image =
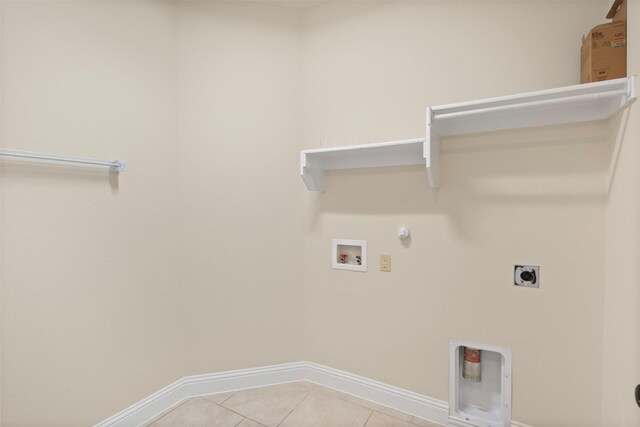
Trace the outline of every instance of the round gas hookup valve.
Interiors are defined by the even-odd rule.
[[[409,237],[410,235],[409,229],[407,227],[403,226],[402,226],[398,228],[397,233],[398,237],[401,239],[405,239]]]

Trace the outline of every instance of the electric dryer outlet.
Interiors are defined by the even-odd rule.
[[[539,266],[515,265],[514,268],[514,285],[528,287],[539,288],[540,277],[539,272]]]

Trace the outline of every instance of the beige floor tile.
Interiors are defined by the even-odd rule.
[[[313,391],[302,383],[290,383],[279,385],[243,390],[237,392],[222,404],[222,406],[269,427],[275,427],[306,397]]]
[[[242,419],[242,417],[205,399],[197,397],[189,400],[185,403],[153,423],[150,427],[235,427]]]
[[[304,384],[316,391],[335,397],[339,399],[345,399],[347,395],[348,394],[331,388],[320,385],[312,382],[306,381]]]
[[[258,423],[247,418],[245,418],[241,423],[236,426],[239,427],[264,427],[262,424]]]
[[[412,422],[414,424],[420,427],[443,427],[440,425],[417,417],[413,417]]]
[[[416,426],[406,421],[401,420],[388,415],[383,414],[378,412],[373,412],[372,416],[368,420],[365,427],[414,427]]]
[[[364,407],[393,417],[405,421],[409,422],[414,418],[410,415],[392,408],[377,404],[367,400],[356,397],[351,395],[347,395],[346,400]]]
[[[372,411],[355,404],[318,392],[313,391],[283,422],[279,427],[363,427]]]
[[[234,392],[230,392],[220,393],[202,396],[199,396],[210,401],[217,404],[221,404],[234,394],[235,394],[235,390]]]

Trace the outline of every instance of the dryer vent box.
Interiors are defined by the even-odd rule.
[[[449,408],[449,426],[462,427],[510,427],[511,423],[511,350],[479,343],[456,340],[450,340],[450,385]],[[467,355],[467,366],[465,366],[465,348],[469,349]]]

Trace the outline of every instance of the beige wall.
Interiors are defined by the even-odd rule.
[[[296,173],[301,132],[296,120],[301,102],[300,39],[296,11],[279,7],[211,5],[205,3],[119,2],[3,2],[2,88],[3,122],[2,136],[4,147],[90,157],[126,159],[127,169],[114,184],[105,173],[11,163],[2,165],[3,304],[2,309],[2,424],[9,426],[84,426],[100,421],[185,375],[301,360],[301,318],[299,261],[301,217],[299,200],[292,196],[301,186]]]
[[[328,174],[325,194],[306,193],[305,267],[307,354],[317,362],[412,390],[448,401],[448,340],[457,337],[511,348],[513,352],[513,419],[536,426],[598,426],[600,421],[603,315],[605,183],[607,164],[606,126],[600,122],[584,125],[467,136],[443,141],[441,190],[431,190],[423,167],[346,171]],[[603,19],[599,3],[494,2],[414,2],[410,3],[332,4],[310,10],[305,28],[305,148],[423,137],[425,106],[579,83],[579,39],[584,30]],[[367,239],[370,271],[362,273],[329,269],[331,238]],[[541,289],[516,289],[512,284],[513,266],[519,263],[541,265]],[[405,248],[394,233],[399,225],[409,226],[413,238]],[[377,272],[381,253],[392,255],[392,273]]]
[[[625,210],[635,177],[631,142],[638,130],[629,125],[623,144],[607,144],[608,125],[597,123],[453,138],[443,141],[442,190],[431,190],[421,166],[330,173],[325,194],[308,193],[297,174],[299,149],[424,136],[425,106],[578,83],[578,38],[589,27],[602,21],[602,2],[366,2],[321,4],[307,9],[278,4],[191,2],[2,2],[2,143],[4,147],[103,158],[122,157],[129,166],[116,182],[102,173],[4,162],[2,169],[2,337],[2,425],[82,426],[100,421],[182,376],[308,359],[447,400],[449,338],[466,338],[512,348],[514,369],[513,419],[537,426],[595,426],[621,416],[633,421],[633,408],[619,408],[614,392],[627,396],[628,381],[618,357],[634,360],[638,344],[623,344],[632,315],[617,312],[618,303],[630,301],[635,282],[611,286],[629,271],[640,247],[626,231],[636,212]],[[356,238],[369,240],[369,273],[329,270],[330,238]],[[516,289],[510,284],[515,263],[541,264],[541,289]],[[394,235],[399,224],[411,228],[412,241],[404,247]],[[380,253],[392,254],[392,273],[376,272]],[[607,185],[616,151],[621,150],[611,190]]]
[[[3,248],[4,242],[2,238],[3,208],[2,186],[4,181],[0,178],[0,425],[2,418],[2,353],[2,322],[3,316],[2,305],[2,287],[3,279],[2,281],[3,261]],[[3,21],[3,8],[0,4],[0,147],[3,147],[3,132],[1,132],[3,120],[2,109],[3,89],[2,79],[3,67],[1,66],[2,52],[2,37],[3,33],[2,29]]]
[[[178,235],[178,187],[175,177],[175,62],[173,58],[173,15],[167,5],[145,3],[3,2],[2,43],[2,142],[8,148],[99,158],[124,158],[128,163],[128,170],[111,183],[107,173],[5,161],[2,167],[2,297],[2,426],[86,426],[108,416],[181,376],[185,344],[184,299],[176,267]]]
[[[302,222],[298,195],[301,191],[298,170],[302,104],[300,19],[296,10],[275,6],[186,3],[178,9],[178,100],[181,266],[180,283],[184,284],[188,302],[186,306],[188,351],[187,373],[194,374],[267,365],[301,360],[302,320],[300,259]]]
[[[604,316],[603,399],[603,426],[620,427],[640,425],[640,410],[634,402],[633,393],[635,386],[640,383],[640,268],[638,262],[640,258],[640,174],[637,163],[640,156],[640,111],[637,102],[628,110],[611,122],[611,145],[610,186],[606,222],[606,278]],[[637,54],[640,41],[640,2],[631,1],[628,10],[628,73],[635,75],[640,74],[640,59]]]

